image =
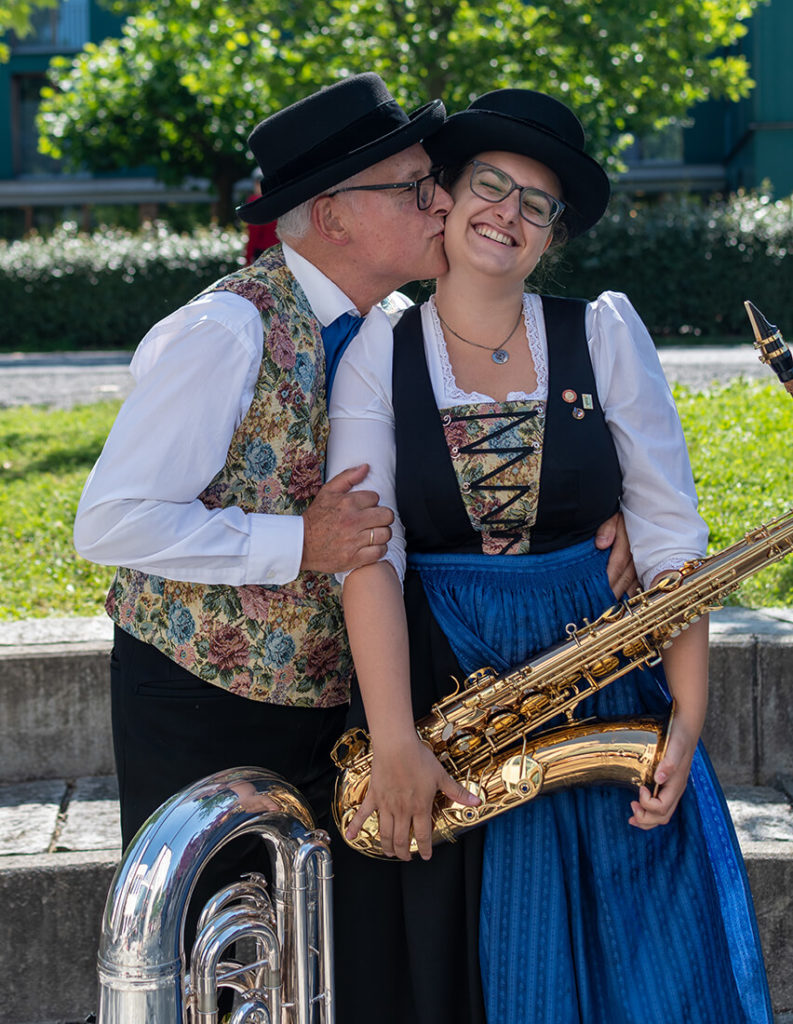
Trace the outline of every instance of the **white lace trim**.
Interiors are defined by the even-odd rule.
[[[506,401],[537,400],[547,399],[548,382],[547,351],[544,330],[541,331],[537,316],[541,301],[538,296],[526,293],[523,296],[523,307],[525,331],[534,364],[537,382],[535,390],[531,393],[520,391],[507,393]],[[480,402],[495,402],[494,397],[477,392],[468,393],[459,388],[455,379],[433,295],[428,302],[433,328],[433,340],[437,353],[442,376],[445,403],[454,404],[462,404]]]

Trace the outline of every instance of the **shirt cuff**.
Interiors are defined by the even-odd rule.
[[[249,518],[251,524],[248,563],[248,584],[279,585],[293,581],[299,574],[302,557],[304,533],[302,516],[296,515],[251,514]]]

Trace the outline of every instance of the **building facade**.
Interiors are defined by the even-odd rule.
[[[793,194],[793,65],[787,52],[793,39],[793,0],[773,0],[759,6],[738,49],[748,57],[756,86],[748,98],[737,103],[710,101],[692,110],[690,127],[674,129],[639,142],[627,155],[629,170],[616,185],[640,194],[685,189],[706,194],[739,188],[756,188],[768,183],[776,197]],[[33,32],[21,40],[10,39],[11,55],[8,64],[0,64],[0,211],[15,210],[24,230],[34,226],[37,211],[58,206],[88,213],[94,204],[138,204],[142,215],[150,215],[161,203],[211,201],[211,196],[200,190],[167,188],[142,172],[99,176],[63,174],[56,162],[38,153],[35,117],[49,61],[55,54],[75,54],[89,41],[96,42],[119,33],[120,20],[93,0],[61,0],[56,8],[36,12]]]

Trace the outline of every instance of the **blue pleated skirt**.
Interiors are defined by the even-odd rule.
[[[631,792],[608,786],[571,789],[545,796],[497,818],[487,825],[480,911],[480,958],[488,1024],[772,1024],[772,1013],[754,913],[743,861],[719,784],[700,743],[687,789],[670,824],[647,832],[629,826]],[[433,613],[466,673],[488,664],[499,670],[522,662],[564,637],[566,624],[596,616],[615,600],[606,577],[607,554],[588,542],[557,552],[535,556],[410,555],[409,566],[419,573]],[[609,718],[663,712],[670,704],[660,669],[632,672],[580,704],[579,715]]]

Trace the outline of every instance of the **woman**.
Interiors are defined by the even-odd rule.
[[[595,616],[614,600],[605,573],[606,553],[594,549],[595,527],[620,506],[642,583],[705,552],[707,530],[696,512],[696,497],[680,424],[651,340],[625,296],[607,292],[591,303],[524,295],[523,283],[552,243],[592,227],[606,209],[609,191],[605,173],[583,150],[583,131],[572,112],[549,96],[521,89],[486,94],[448,121],[431,145],[433,159],[446,167],[454,206],[446,220],[445,243],[450,268],[420,312],[408,311],[395,331],[394,357],[356,346],[338,372],[331,403],[332,433],[329,470],[366,461],[372,468],[367,484],[399,512],[387,560],[355,571],[344,580],[345,613],[363,701],[351,713],[369,726],[375,755],[369,791],[347,834],[377,810],[384,849],[405,860],[412,834],[424,859],[430,858],[430,807],[437,790],[455,797],[455,784],[417,737],[412,722],[453,685],[449,677],[489,664],[503,670],[562,638],[567,622]],[[493,820],[484,832],[478,941],[487,1020],[492,1023],[765,1022],[772,1018],[745,874],[717,784],[697,743],[706,711],[708,625],[700,621],[665,651],[663,673],[633,672],[579,706],[578,716],[621,717],[667,709],[670,692],[677,705],[666,753],[656,772],[657,796],[643,786],[634,800],[612,787],[573,789],[545,797]],[[381,980],[397,962],[402,982],[388,1003],[414,993],[392,1020],[482,1020],[472,962],[480,833],[471,833],[457,849],[438,847],[429,861],[397,867],[340,854],[336,905],[346,928],[366,908],[386,946]],[[427,910],[433,886],[446,884],[442,905]],[[423,992],[429,989],[437,1003],[422,1018]],[[342,974],[340,1006],[354,1004]],[[455,1000],[449,972],[467,998]],[[377,973],[378,954],[360,970]],[[408,566],[401,595],[405,540]],[[358,1019],[344,1007],[344,1024]]]

